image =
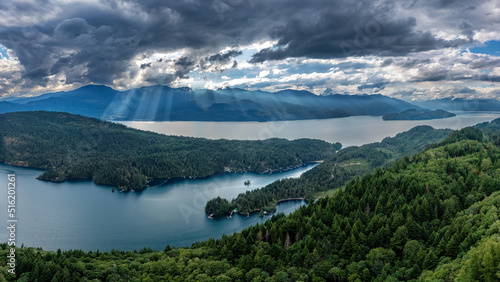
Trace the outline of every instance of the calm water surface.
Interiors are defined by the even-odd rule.
[[[374,142],[379,142],[386,137],[394,136],[398,133],[408,130],[418,125],[429,125],[435,128],[445,128],[458,129],[494,119],[500,117],[500,112],[456,112],[457,116],[452,118],[420,121],[383,121],[381,117],[369,116],[358,116],[343,118],[316,120],[283,121],[269,122],[145,122],[129,121],[119,122],[130,127],[164,134],[219,139],[259,140],[274,137],[290,139],[309,138],[320,139],[329,142],[341,142],[344,147],[361,145]]]
[[[47,250],[67,249],[100,250],[109,250],[113,249],[126,250],[140,249],[147,246],[160,251],[168,244],[172,246],[188,246],[197,241],[220,237],[224,234],[229,234],[268,219],[270,216],[260,217],[256,214],[249,217],[236,215],[229,220],[225,217],[212,220],[207,218],[204,212],[204,206],[209,199],[220,196],[230,199],[247,190],[259,188],[279,179],[290,177],[297,177],[305,171],[313,168],[315,163],[289,171],[266,176],[253,173],[233,174],[224,174],[205,179],[187,180],[148,188],[142,192],[112,193],[111,187],[96,185],[90,181],[78,181],[59,183],[44,182],[34,179],[43,172],[39,170],[0,165],[0,185],[5,188],[0,198],[0,211],[4,211],[0,218],[5,218],[3,222],[7,227],[7,173],[15,173],[17,177],[17,245],[41,247]],[[279,204],[278,211],[287,214],[304,204],[303,200]],[[0,228],[1,241],[8,241],[7,228]],[[243,184],[246,179],[252,180],[249,189]]]

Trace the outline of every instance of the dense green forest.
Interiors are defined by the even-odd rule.
[[[448,118],[457,116],[456,114],[442,110],[423,110],[409,109],[402,112],[389,114],[382,116],[383,120],[420,120],[441,119]]]
[[[8,273],[5,266],[0,271],[7,280],[32,281],[87,281],[91,280],[122,281],[366,281],[416,281],[421,280],[444,281],[498,281],[500,276],[500,139],[496,138],[500,119],[481,129],[469,128],[454,133],[440,143],[410,157],[405,157],[383,169],[379,168],[361,177],[355,177],[333,196],[320,199],[286,216],[279,213],[266,222],[222,238],[194,244],[191,248],[172,249],[168,245],[163,251],[154,251],[146,248],[138,252],[113,251],[104,253],[79,251],[49,252],[32,248],[17,248],[17,278]],[[7,245],[1,245],[0,256],[8,256]]]
[[[453,131],[444,129],[434,129],[429,126],[418,126],[408,131],[401,133],[391,138],[386,138],[381,142],[364,145],[359,147],[355,146],[342,149],[311,170],[306,172],[299,179],[285,179],[272,183],[261,189],[257,189],[243,193],[231,201],[224,199],[216,198],[208,201],[205,207],[205,213],[218,215],[228,213],[236,207],[241,214],[258,210],[261,211],[276,211],[276,203],[280,200],[294,198],[304,198],[310,201],[315,199],[317,192],[325,191],[342,187],[346,182],[354,177],[372,171],[377,167],[390,165],[402,157],[416,153],[433,143],[440,141],[448,136]]]
[[[341,147],[340,143],[332,144],[320,140],[303,139],[291,141],[283,139],[271,139],[260,141],[209,140],[200,138],[169,136],[127,128],[122,125],[91,118],[58,112],[19,112],[0,115],[0,162],[14,165],[48,169],[39,178],[43,180],[58,181],[82,178],[92,179],[95,183],[112,185],[122,187],[126,190],[131,189],[139,189],[146,185],[148,178],[204,177],[226,171],[234,172],[251,171],[262,173],[275,170],[283,170],[329,157]]]

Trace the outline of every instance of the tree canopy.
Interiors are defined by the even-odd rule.
[[[92,280],[183,281],[393,281],[404,280],[411,281],[426,280],[449,281],[499,281],[500,273],[500,144],[490,142],[492,136],[484,133],[480,141],[466,132],[471,129],[465,129],[454,142],[445,142],[408,157],[402,158],[391,165],[352,179],[332,197],[322,198],[288,215],[278,214],[267,221],[234,234],[194,244],[189,248],[166,248],[160,252],[145,248],[139,251],[84,252],[79,250],[51,252],[33,248],[18,248],[17,277],[13,277],[4,267],[0,269],[0,275],[9,280],[32,281],[88,281]],[[0,256],[8,256],[8,245],[2,244]]]
[[[278,170],[285,170],[329,157],[341,147],[340,143],[332,144],[320,140],[304,139],[290,141],[277,138],[259,141],[211,140],[200,138],[169,136],[127,128],[123,125],[66,113],[54,112],[19,112],[0,115],[0,162],[14,165],[48,169],[39,178],[43,180],[58,181],[82,178],[92,179],[95,183],[119,186],[125,190],[143,188],[148,179],[167,178],[205,177],[218,173],[251,171],[262,173]]]

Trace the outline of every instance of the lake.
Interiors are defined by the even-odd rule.
[[[43,172],[39,170],[0,165],[0,186],[4,188],[0,200],[0,209],[3,213],[4,223],[7,228],[7,174],[15,172],[17,179],[17,243],[52,250],[61,250],[75,249],[108,251],[112,249],[123,250],[138,250],[146,246],[160,251],[168,244],[172,246],[189,246],[193,243],[240,231],[244,228],[266,220],[269,216],[260,217],[255,214],[249,217],[237,215],[228,220],[224,217],[212,220],[204,213],[205,203],[211,198],[219,196],[231,199],[248,189],[260,188],[279,179],[290,177],[298,177],[305,171],[314,167],[314,164],[285,172],[263,175],[253,173],[233,174],[222,174],[204,179],[188,179],[173,183],[150,187],[141,192],[113,193],[111,187],[96,185],[90,181],[76,181],[60,183],[43,182],[34,179]],[[211,138],[242,139],[252,140],[278,137],[293,139],[306,137],[341,143],[345,146],[359,145],[380,141],[384,138],[423,124],[430,125],[436,128],[459,128],[498,118],[500,113],[461,113],[456,117],[443,120],[417,121],[382,121],[380,117],[361,116],[337,119],[270,122],[263,123],[253,122],[121,122],[132,127],[168,134]],[[290,213],[306,203],[302,201],[290,201],[278,205],[278,212]],[[0,228],[1,241],[7,241],[8,235],[6,228]],[[245,187],[243,183],[247,179],[251,180],[251,187]]]
[[[383,121],[380,116],[355,116],[351,117],[317,120],[278,121],[270,122],[158,122],[136,121],[124,121],[118,122],[133,128],[171,135],[198,137],[213,139],[260,140],[275,137],[290,139],[309,138],[319,139],[329,142],[340,142],[344,147],[361,145],[374,142],[380,142],[384,137],[394,136],[398,133],[408,130],[418,125],[429,125],[435,128],[443,128],[458,129],[494,119],[500,117],[500,112],[454,112],[458,115],[452,118],[420,121]]]
[[[265,175],[253,173],[223,174],[204,179],[187,180],[150,187],[141,192],[122,193],[117,191],[113,193],[111,187],[94,184],[90,181],[75,181],[60,183],[45,182],[34,179],[43,172],[40,170],[0,165],[0,184],[4,192],[0,197],[0,209],[3,213],[4,223],[7,227],[7,174],[16,173],[17,199],[16,207],[17,213],[17,245],[40,247],[46,250],[73,249],[110,251],[111,249],[124,250],[138,250],[146,246],[161,251],[168,243],[172,246],[188,246],[197,241],[203,241],[209,238],[219,238],[224,234],[240,231],[244,228],[266,220],[269,216],[260,217],[254,213],[250,217],[235,215],[229,220],[224,217],[216,219],[208,219],[203,208],[209,199],[219,196],[231,199],[244,191],[262,187],[279,179],[299,176],[317,164],[311,164],[293,170]],[[287,214],[305,204],[304,201],[291,201],[278,204],[278,211]],[[8,237],[7,228],[0,228],[0,236],[5,243]],[[244,182],[251,179],[250,187],[245,187]]]

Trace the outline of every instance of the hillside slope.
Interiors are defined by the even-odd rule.
[[[432,109],[441,109],[450,111],[454,112],[455,111],[500,111],[500,101],[496,99],[474,99],[452,98],[445,98],[441,99],[432,100],[424,101],[413,101],[412,103],[421,107]]]
[[[349,182],[344,190],[329,198],[320,199],[315,203],[302,207],[288,216],[277,215],[264,223],[220,239],[195,244],[190,248],[173,249],[168,246],[160,252],[145,248],[138,253],[114,251],[107,253],[93,252],[85,253],[78,250],[54,253],[31,248],[17,249],[19,279],[47,281],[52,279],[66,281],[88,279],[108,280],[185,281],[410,281],[434,279],[441,281],[499,281],[500,271],[500,143],[489,143],[490,136],[479,135],[477,130],[467,129],[456,133],[453,137],[412,157],[404,158],[384,170],[380,169]],[[2,268],[1,273],[10,280],[15,279]],[[3,245],[0,255],[7,256],[7,246]]]
[[[284,179],[270,184],[265,187],[242,193],[232,200],[214,198],[206,204],[205,210],[207,214],[228,214],[235,208],[242,213],[257,211],[275,211],[277,202],[284,199],[297,198],[304,198],[309,201],[314,200],[317,193],[342,187],[345,183],[355,177],[372,171],[377,167],[390,165],[405,156],[412,155],[422,150],[431,144],[442,141],[453,131],[445,129],[435,129],[429,126],[417,126],[406,132],[400,133],[393,137],[389,137],[379,142],[364,145],[359,147],[355,146],[342,149],[311,170],[306,172],[297,179]]]
[[[332,144],[319,140],[303,139],[291,141],[283,139],[270,139],[262,141],[235,141],[169,136],[128,128],[122,125],[67,113],[49,112],[19,112],[0,115],[0,162],[14,165],[48,169],[39,179],[54,181],[83,178],[92,179],[95,183],[112,185],[121,187],[125,190],[143,188],[149,178],[204,177],[226,171],[231,172],[252,171],[261,173],[274,170],[284,170],[300,165],[323,159],[330,156],[342,146],[338,143]]]

